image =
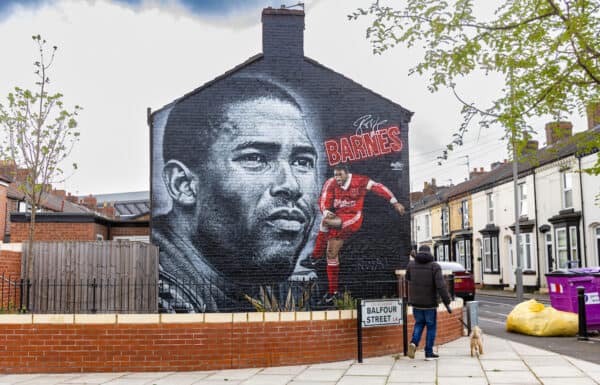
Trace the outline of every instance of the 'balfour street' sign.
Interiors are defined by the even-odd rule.
[[[362,327],[368,327],[392,325],[399,325],[403,323],[402,314],[402,299],[378,299],[376,300],[362,300],[361,303]]]

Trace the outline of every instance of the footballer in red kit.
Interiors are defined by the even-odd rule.
[[[312,255],[313,261],[320,259],[326,252],[327,260],[328,292],[324,301],[330,302],[337,296],[339,268],[339,253],[345,241],[360,229],[363,221],[363,207],[366,194],[370,191],[388,201],[399,214],[403,215],[405,211],[404,206],[398,202],[393,193],[385,186],[372,180],[366,176],[350,173],[346,165],[341,164],[334,166],[334,176],[325,182],[319,200],[319,207],[322,213],[323,217]]]

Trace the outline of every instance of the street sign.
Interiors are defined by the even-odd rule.
[[[361,300],[361,327],[371,327],[393,325],[399,325],[403,323],[402,310],[402,299],[378,299],[374,300]]]

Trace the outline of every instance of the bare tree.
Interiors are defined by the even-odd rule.
[[[31,37],[39,51],[39,60],[34,62],[34,74],[38,77],[33,91],[17,87],[7,95],[7,105],[0,104],[0,127],[4,128],[0,147],[0,156],[15,163],[17,169],[26,169],[25,180],[20,181],[18,188],[23,193],[31,211],[29,230],[29,236],[26,278],[31,278],[32,270],[32,249],[35,233],[36,213],[40,209],[45,192],[52,183],[60,183],[64,177],[64,172],[61,166],[71,152],[79,137],[76,118],[81,108],[76,105],[70,110],[63,105],[61,93],[49,93],[50,78],[48,74],[54,60],[57,47],[47,48],[47,42],[39,34]],[[78,166],[73,163],[73,170]]]

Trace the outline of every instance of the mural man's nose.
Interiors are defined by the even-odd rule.
[[[301,197],[302,193],[300,185],[293,172],[290,165],[286,162],[281,162],[278,174],[274,183],[271,187],[270,191],[272,196],[282,196],[287,199],[296,201]]]

